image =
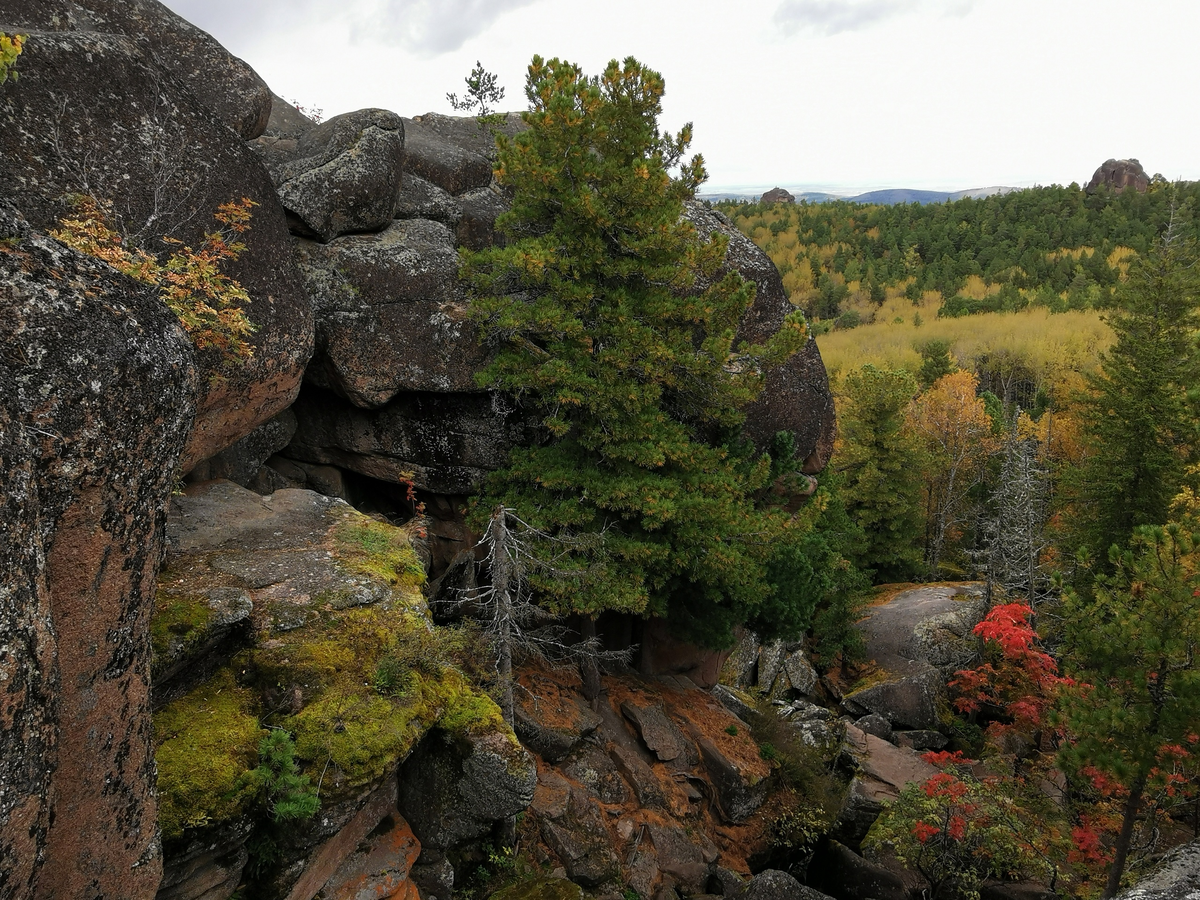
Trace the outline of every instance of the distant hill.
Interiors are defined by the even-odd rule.
[[[896,188],[875,190],[851,196],[815,191],[794,192],[797,202],[802,200],[812,203],[840,201],[869,204],[890,205],[901,203],[915,203],[922,204],[946,202],[966,198],[981,198],[993,195],[1002,195],[1020,189],[1006,186],[990,186],[951,192]],[[729,201],[758,202],[762,193],[713,192],[699,194],[700,199],[714,202]]]

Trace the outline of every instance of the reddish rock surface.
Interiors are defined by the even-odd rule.
[[[0,679],[0,892],[5,898],[56,897],[153,898],[161,872],[157,834],[149,692],[149,624],[165,524],[165,510],[183,442],[195,411],[197,381],[192,347],[179,325],[150,289],[35,233],[10,210],[0,207],[0,411],[0,470],[5,486],[0,501]]]

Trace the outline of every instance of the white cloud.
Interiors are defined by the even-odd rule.
[[[467,41],[483,33],[505,14],[530,4],[536,0],[377,0],[365,3],[361,1],[348,9],[352,36],[356,40],[374,40],[403,47],[420,56],[431,57],[458,50]]]
[[[975,5],[976,0],[933,0],[926,2],[919,0],[783,0],[774,12],[773,21],[788,37],[802,30],[809,30],[829,37],[844,32],[862,30],[881,22],[926,7],[938,9],[945,15],[959,17],[967,15]]]

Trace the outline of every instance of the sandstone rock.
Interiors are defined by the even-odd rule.
[[[402,182],[400,194],[397,202],[396,217],[400,219],[430,219],[453,226],[457,225],[463,214],[462,204],[450,194],[431,182],[412,173],[405,173]]]
[[[700,894],[706,889],[710,868],[701,848],[691,841],[680,828],[664,826],[654,822],[649,822],[647,829],[657,855],[657,867],[663,872],[673,877],[679,885],[683,885],[689,894]]]
[[[326,392],[306,389],[294,406],[299,426],[286,455],[299,460],[330,464],[387,482],[400,483],[411,478],[416,488],[440,494],[469,494],[487,473],[503,465],[511,448],[531,438],[533,431],[524,414],[501,395],[486,393],[451,393],[410,392],[399,395],[385,407],[370,411],[357,409]]]
[[[293,230],[326,242],[341,234],[379,230],[387,226],[396,214],[404,157],[405,134],[403,122],[398,115],[382,109],[365,109],[340,115],[301,131],[290,154],[286,142],[273,138],[260,139],[254,146],[259,147],[285,209],[290,213]]]
[[[458,744],[450,743],[447,736],[435,731],[423,740],[401,766],[399,808],[423,846],[442,851],[451,850],[491,832],[495,823],[523,811],[533,800],[538,772],[533,757],[501,733],[474,734]]]
[[[380,234],[348,236],[324,245],[306,241],[299,242],[299,257],[313,304],[316,322],[316,353],[306,376],[313,384],[336,391],[358,407],[372,408],[384,405],[400,391],[478,391],[473,375],[486,358],[477,344],[475,328],[467,320],[466,301],[458,276],[459,261],[449,230],[440,223],[422,219],[396,221]]]
[[[258,330],[252,338],[253,359],[230,367],[217,350],[200,354],[202,393],[195,425],[180,463],[183,471],[227,448],[292,403],[312,347],[311,313],[284,216],[269,178],[255,154],[149,54],[144,43],[126,37],[88,32],[39,32],[32,35],[21,58],[21,78],[0,92],[0,118],[22,126],[0,129],[0,194],[10,199],[37,228],[51,229],[71,210],[69,195],[87,192],[112,203],[112,213],[130,242],[161,253],[170,248],[160,240],[167,237],[198,247],[220,204],[246,197],[256,203],[250,228],[241,238],[247,249],[223,269],[243,285],[251,299],[245,313]],[[111,11],[114,22],[123,8],[148,10],[149,4],[95,3]]]
[[[583,887],[594,887],[620,877],[620,862],[613,850],[602,812],[598,804],[581,791],[571,791],[567,812],[558,819],[543,818],[540,823],[542,836],[561,861],[569,878]]]
[[[1128,188],[1144,193],[1148,190],[1150,179],[1137,159],[1108,159],[1095,172],[1085,189],[1089,193],[1094,193],[1102,184],[1117,194]]]
[[[261,134],[270,111],[270,93],[262,79],[243,61],[233,56],[211,36],[174,13],[156,0],[86,0],[30,3],[19,0],[0,0],[0,20],[6,25],[48,31],[92,31],[129,37],[143,45],[159,65],[190,90],[220,121],[247,141]]]
[[[193,348],[174,318],[147,288],[34,232],[11,208],[0,205],[0,445],[0,468],[5,485],[0,500],[0,629],[6,645],[4,701],[0,710],[0,883],[10,897],[153,896],[162,870],[157,835],[149,693],[149,618],[163,537],[164,509],[197,401]],[[11,133],[20,129],[0,129],[4,171],[10,174]],[[12,103],[8,84],[0,101]]]
[[[740,896],[741,900],[833,900],[833,898],[814,889],[800,884],[793,876],[778,870],[766,870],[759,873],[751,879],[745,890]]]
[[[574,698],[556,705],[554,712],[555,725],[544,725],[540,720],[539,703],[520,692],[515,712],[517,735],[525,746],[537,753],[548,762],[557,762],[571,753],[585,736],[594,732],[601,723],[600,717],[592,710]]]
[[[795,196],[785,189],[779,187],[775,187],[762,195],[759,202],[764,205],[771,205],[779,203],[784,203],[795,204]]]
[[[424,123],[425,117],[404,120],[405,134],[405,171],[414,173],[451,194],[456,195],[487,186],[492,180],[492,162],[486,157],[467,149],[439,134]]]

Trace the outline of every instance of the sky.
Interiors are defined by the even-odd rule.
[[[694,122],[693,150],[703,154],[710,177],[702,192],[759,192],[772,186],[850,193],[884,187],[955,190],[986,186],[1084,183],[1106,158],[1138,158],[1149,174],[1200,180],[1200,66],[1196,66],[1199,0],[637,0],[167,0],[166,5],[206,30],[254,67],[278,95],[331,116],[365,107],[384,107],[405,116],[452,111],[445,93],[462,93],[464,78],[478,61],[506,88],[502,109],[523,110],[525,70],[533,54],[568,59],[594,75],[612,58],[634,57],[662,73],[667,83],[662,125],[673,130]]]

